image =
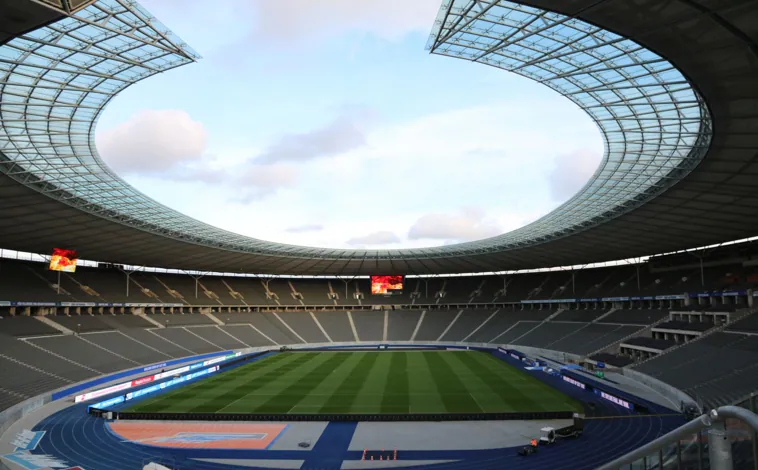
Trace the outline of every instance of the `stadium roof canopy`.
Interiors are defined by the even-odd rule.
[[[69,1],[54,10],[32,0],[0,0],[0,93],[0,247],[47,254],[55,246],[77,249],[83,258],[120,263],[208,271],[290,274],[464,273],[570,265],[634,257],[728,241],[758,234],[758,2],[747,0],[669,0],[519,0],[444,0],[427,45],[428,51],[496,67],[532,78],[569,98],[595,119],[605,139],[605,158],[591,180],[575,196],[548,215],[520,229],[486,240],[432,248],[391,250],[338,250],[287,245],[241,236],[197,221],[144,196],[104,165],[94,146],[96,120],[111,98],[130,85],[158,73],[199,60],[198,55],[132,0]]]

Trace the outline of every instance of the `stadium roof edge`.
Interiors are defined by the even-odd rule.
[[[501,276],[548,272],[570,271],[601,268],[625,265],[641,264],[657,258],[686,253],[704,252],[712,249],[752,242],[758,240],[758,236],[728,242],[642,257],[570,266],[561,266],[510,271],[475,272],[419,275],[407,275],[411,278],[456,277]],[[139,271],[209,276],[278,278],[292,278],[343,279],[367,278],[371,275],[340,276],[336,275],[284,275],[253,273],[239,273],[204,271],[187,271],[179,269],[162,267],[123,265],[123,270],[127,272]],[[13,250],[7,250],[0,248],[0,259],[6,259],[46,263],[50,263],[50,255],[37,253],[20,252]],[[85,260],[79,259],[77,264],[89,267],[99,267],[101,262],[93,260]]]
[[[285,245],[240,236],[199,222],[148,199],[114,174],[98,157],[91,134],[100,112],[111,97],[134,82],[198,59],[198,55],[132,1],[128,3],[145,35],[138,38],[96,21],[119,13],[108,10],[111,0],[99,0],[76,14],[12,40],[0,49],[10,64],[0,84],[0,172],[0,246],[31,252],[46,252],[54,246],[74,247],[87,257],[125,264],[174,266],[185,269],[272,273],[352,275],[391,272],[414,274],[454,273],[571,265],[646,255],[747,237],[758,233],[758,191],[758,126],[748,111],[758,106],[754,84],[758,78],[756,38],[758,7],[754,2],[733,2],[716,11],[702,1],[676,0],[659,9],[642,0],[566,1],[557,6],[548,1],[446,0],[436,23],[432,50],[524,74],[561,92],[588,111],[605,133],[607,153],[593,179],[574,197],[551,214],[519,230],[486,240],[434,248],[394,250],[335,250]],[[101,35],[120,35],[140,52],[127,56],[115,49],[107,54],[113,69],[95,72],[86,63],[68,63],[65,47],[57,58],[44,57],[39,44],[73,31],[95,43]],[[28,103],[28,95],[8,91],[30,88],[27,58],[35,60],[34,79],[65,89],[73,102]],[[48,117],[43,125],[30,125],[27,116],[32,105],[36,115]],[[82,228],[60,222],[62,213],[83,224]],[[30,205],[42,210],[30,215]],[[547,5],[562,12],[543,10]],[[114,247],[110,241],[125,240]]]

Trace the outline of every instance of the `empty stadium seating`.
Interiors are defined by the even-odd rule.
[[[315,315],[317,319],[333,342],[353,341],[357,340],[353,332],[347,312],[336,312],[325,311],[321,312],[317,312]]]
[[[7,335],[14,336],[30,336],[43,335],[58,334],[60,331],[38,320],[38,318],[27,316],[15,316],[13,317],[0,317],[0,332]]]
[[[571,309],[562,311],[556,319],[557,321],[568,322],[591,322],[604,315],[609,311],[605,309]]]
[[[382,311],[361,311],[357,312],[353,312],[351,315],[358,337],[360,341],[382,341],[383,337],[385,313]]]
[[[364,301],[380,305],[445,303],[460,304],[579,298],[655,295],[726,289],[745,289],[758,285],[756,271],[737,265],[724,263],[705,268],[703,272],[692,266],[692,260],[681,259],[681,268],[660,270],[661,261],[601,268],[510,275],[468,276],[444,278],[408,278],[402,295],[390,297],[371,296],[369,279],[339,280],[289,279],[207,275],[198,278],[181,274],[138,271],[127,274],[115,267],[100,267],[80,266],[75,273],[63,273],[58,290],[56,275],[50,273],[44,263],[4,259],[0,259],[0,301],[132,302],[174,303],[210,307],[225,305],[357,305],[362,302],[354,296],[362,292]],[[733,299],[714,299],[714,305],[702,305],[704,309],[716,308],[722,311],[732,311],[737,307]],[[596,314],[590,310],[582,313],[589,316]],[[569,322],[572,314],[568,313],[564,318]],[[752,243],[750,249],[758,250]]]
[[[569,349],[575,350],[568,339],[586,328],[587,340],[593,332],[606,335],[609,342],[615,340],[624,328],[638,328],[615,325],[598,325],[576,322],[544,323],[555,310],[488,309],[473,308],[442,310],[376,310],[349,312],[330,311],[261,313],[225,313],[215,317],[225,325],[218,325],[210,316],[201,314],[167,315],[55,315],[47,318],[80,334],[65,334],[36,318],[25,316],[4,317],[1,321],[4,337],[0,341],[0,371],[15,379],[0,389],[0,404],[7,406],[41,392],[105,373],[197,354],[249,347],[295,344],[304,342],[356,341],[405,340],[428,341],[459,341],[507,343],[508,332],[541,327],[518,344],[546,345],[559,339],[550,336],[560,332]],[[595,337],[599,346],[607,343]]]
[[[709,406],[716,406],[730,403],[758,389],[758,336],[749,335],[732,332],[716,332],[697,341],[690,342],[667,353],[654,358],[633,367],[641,372],[658,378],[697,397]]]
[[[678,330],[685,331],[702,332],[706,331],[711,328],[713,328],[714,324],[706,322],[696,322],[674,321],[668,321],[660,323],[656,326],[657,329],[661,329]]]
[[[411,340],[422,313],[421,311],[406,311],[398,310],[391,313],[388,318],[388,338],[393,338],[394,340],[407,341]]]
[[[639,346],[656,350],[664,350],[673,346],[676,345],[676,342],[672,340],[649,338],[651,337],[636,337],[624,341],[624,344],[627,344],[635,346]]]
[[[733,331],[754,332],[758,332],[758,315],[754,314],[746,317],[739,320],[733,324],[727,327],[728,330]]]
[[[637,324],[651,324],[663,318],[668,315],[668,311],[664,310],[625,310],[622,309],[611,312],[610,314],[603,318],[603,322],[608,323]]]
[[[124,293],[124,274],[117,270],[83,269],[76,280],[65,274],[60,295],[50,284],[53,278],[33,263],[3,260],[0,264],[0,278],[9,282],[0,286],[0,298],[91,301],[126,300],[210,307],[127,313],[122,309],[52,308],[46,318],[62,328],[28,315],[7,315],[8,311],[0,309],[0,374],[14,378],[0,388],[0,406],[7,406],[39,393],[104,373],[191,355],[250,347],[350,341],[443,341],[523,345],[573,353],[621,367],[631,366],[717,405],[758,389],[758,383],[752,380],[758,361],[758,326],[758,315],[748,315],[718,331],[720,320],[707,312],[739,312],[737,304],[691,304],[681,310],[700,313],[671,316],[665,305],[640,304],[634,308],[585,303],[568,305],[507,304],[494,307],[477,303],[559,298],[567,294],[596,295],[637,293],[628,284],[635,270],[627,268],[589,270],[572,275],[563,273],[453,278],[407,279],[405,293],[395,297],[370,297],[368,280],[302,280],[205,277],[196,279],[174,274],[132,273],[129,297]],[[663,285],[685,287],[693,283],[678,276],[661,274],[638,286],[651,292],[665,292]],[[619,344],[663,352],[657,357],[619,355]],[[229,304],[279,306],[276,311],[238,311],[219,308]],[[355,306],[353,311],[307,310],[307,305]],[[362,310],[358,305],[382,305],[387,310]],[[685,336],[663,335],[670,331],[692,332]],[[22,288],[11,289],[17,278],[25,283]],[[363,299],[353,298],[356,291],[365,294]],[[297,305],[301,310],[286,310]]]
[[[57,323],[74,332],[106,331],[114,328],[104,321],[102,316],[82,315],[76,315],[72,316],[66,315],[57,315],[51,318]]]

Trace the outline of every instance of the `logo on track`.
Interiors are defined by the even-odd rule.
[[[142,443],[202,443],[221,442],[235,440],[254,440],[258,441],[266,439],[269,433],[207,433],[185,432],[181,432],[171,436],[167,436],[142,439],[135,441]]]
[[[16,447],[15,451],[28,450],[34,450],[38,445],[44,435],[45,435],[46,431],[35,432],[28,430],[24,430],[17,435],[12,443]]]
[[[68,464],[54,456],[36,454],[32,454],[27,451],[21,451],[8,454],[2,455],[3,458],[27,470],[61,469],[68,469],[72,468]]]

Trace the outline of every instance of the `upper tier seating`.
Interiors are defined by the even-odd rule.
[[[380,305],[452,303],[459,304],[473,304],[497,302],[519,302],[523,300],[544,300],[673,294],[723,289],[744,289],[758,285],[758,278],[754,271],[737,264],[706,267],[701,277],[699,268],[688,267],[662,272],[651,272],[652,263],[563,271],[477,276],[408,278],[402,295],[388,297],[371,295],[369,279],[266,279],[252,277],[207,275],[196,279],[189,275],[162,272],[136,271],[128,274],[114,267],[78,266],[76,273],[61,273],[59,290],[57,286],[58,275],[48,270],[45,263],[0,258],[0,301],[172,303],[216,307],[222,305],[356,305],[376,304]],[[701,307],[715,311],[732,311],[738,307],[727,302],[727,305]],[[692,265],[691,260],[681,260],[683,266]],[[355,298],[356,292],[364,295],[361,300]],[[330,297],[330,293],[336,294],[337,298]]]
[[[661,329],[680,330],[702,332],[706,331],[714,327],[714,324],[706,322],[697,322],[675,321],[667,321],[659,324],[655,327]]]
[[[617,310],[602,319],[602,322],[607,323],[641,324],[651,324],[668,315],[668,311],[660,310]]]
[[[573,309],[562,311],[555,319],[555,321],[568,322],[591,322],[607,313],[607,310],[601,309]]]

